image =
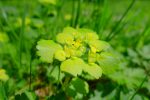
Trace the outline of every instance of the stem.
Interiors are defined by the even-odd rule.
[[[20,36],[19,43],[19,68],[23,67],[22,66],[22,61],[21,63],[22,59],[22,52],[23,40],[23,36],[25,29],[25,20],[26,12],[26,8],[25,5],[23,10],[24,10],[22,17],[22,26],[20,31],[20,35],[19,38]],[[19,74],[21,74],[20,72]]]
[[[78,0],[78,4],[77,2],[78,6],[77,4],[77,10],[75,20],[74,27],[77,27],[78,21],[80,16],[78,15],[80,15],[81,5],[81,0]]]
[[[135,92],[131,97],[129,100],[133,100],[134,97],[137,93],[141,87],[142,87],[148,76],[147,74],[141,83],[138,88]]]
[[[30,76],[29,87],[29,91],[31,91],[32,78],[32,56],[31,54],[30,62],[30,66],[29,70],[31,70],[29,72]]]
[[[6,23],[11,30],[11,31],[13,35],[14,36],[10,38],[13,40],[15,39],[18,40],[19,38],[13,28],[11,24],[8,19],[6,12],[2,9],[1,8],[2,14],[2,15]]]
[[[136,44],[137,42],[136,48],[140,48],[141,46],[141,42],[144,42],[145,41],[144,37],[145,39],[145,34],[147,33],[150,28],[149,24],[147,24],[143,31],[135,41]]]
[[[117,99],[115,100],[120,100],[120,98],[121,86],[119,86],[116,92],[115,98]]]
[[[117,29],[122,21],[125,17],[134,4],[135,2],[135,0],[132,0],[131,4],[130,4],[120,19],[116,24],[108,35],[106,39],[107,40],[111,40],[113,36],[117,34],[118,33],[113,34]]]
[[[73,0],[72,5],[72,15],[71,19],[70,23],[71,21],[70,26],[74,27],[73,26],[74,22],[74,17],[75,5],[75,0]]]

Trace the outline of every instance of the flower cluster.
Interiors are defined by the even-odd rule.
[[[60,67],[61,71],[68,73],[74,76],[81,75],[82,77],[84,73],[84,75],[92,77],[92,79],[98,79],[102,74],[102,69],[100,65],[99,59],[102,59],[102,54],[106,53],[110,46],[107,42],[100,40],[97,34],[91,30],[87,29],[75,29],[70,27],[66,27],[61,34],[60,32],[56,37],[56,41],[50,40],[40,40],[38,43],[37,47],[38,51],[37,53],[40,57],[41,60],[45,62],[51,63],[56,59],[61,62],[61,63]]]

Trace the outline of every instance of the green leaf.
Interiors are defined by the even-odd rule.
[[[92,40],[94,41],[89,41],[89,45],[91,49],[92,52],[94,47],[96,50],[97,51],[99,52],[108,50],[110,47],[109,43],[105,42],[106,41],[96,40]]]
[[[55,83],[63,79],[65,75],[63,75],[65,74],[59,71],[59,69],[60,71],[59,66],[52,66],[46,70],[50,71],[47,73],[47,76],[49,76],[52,83],[53,82]]]
[[[79,78],[73,78],[71,82],[70,82],[68,87],[66,89],[66,93],[70,96],[74,97],[75,98],[80,98],[80,99],[89,92],[89,86],[87,82]]]
[[[61,43],[62,44],[69,44],[69,45],[73,43],[74,39],[74,38],[73,34],[67,33],[59,33],[56,37],[57,42]]]
[[[55,52],[55,58],[60,61],[64,61],[66,59],[66,55],[64,51],[63,50],[59,50]]]
[[[83,67],[88,66],[86,64],[82,59],[74,57],[74,58],[69,59],[63,62],[62,63],[60,67],[61,71],[68,73],[74,76],[80,75],[82,72]]]
[[[82,29],[84,28],[80,29],[77,29],[79,33],[79,35],[78,33],[76,37],[82,39],[80,40],[85,40],[83,41],[87,42],[95,40],[98,40],[99,38],[97,34],[95,34],[97,33],[93,31],[88,29]]]
[[[72,44],[74,40],[74,36],[77,32],[76,29],[75,29],[71,27],[67,27],[65,28],[64,28],[63,32],[58,34],[56,37],[57,42],[61,43],[62,44],[67,44],[72,45]]]
[[[97,59],[97,55],[99,54],[91,52],[91,49],[88,53],[88,63],[95,63]]]
[[[63,33],[72,34],[73,35],[78,32],[77,30],[71,27],[66,27],[63,29]]]
[[[102,69],[104,74],[106,75],[114,73],[118,68],[119,62],[118,58],[114,55],[110,53],[106,52],[103,52],[97,57],[97,61]]]
[[[145,76],[144,70],[143,70],[139,68],[124,68],[121,70],[117,71],[117,72],[110,75],[109,76],[112,80],[116,81],[121,85],[126,85],[128,88],[133,89],[131,88],[136,88],[140,85],[143,80]]]
[[[92,63],[87,66],[83,68],[83,70],[92,76],[96,79],[97,79],[102,76],[102,71],[101,67],[94,63]]]
[[[37,47],[36,47],[38,50],[37,54],[39,55],[41,60],[48,63],[52,63],[53,61],[54,53],[58,50],[62,50],[62,47],[58,44],[51,40],[40,40],[38,43]]]
[[[127,93],[123,93],[121,90],[120,96],[120,100],[130,100],[131,96],[137,91],[131,91]],[[136,94],[132,100],[149,100],[146,96],[138,94]]]
[[[67,60],[63,62],[62,63],[60,67],[61,71],[68,73],[74,76],[81,75],[83,70],[85,72],[86,72],[90,75],[96,79],[99,79],[97,78],[101,77],[102,73],[102,71],[101,67],[94,63],[89,64],[89,65],[85,63],[82,59],[78,58],[74,57],[76,58],[72,58]]]
[[[144,46],[143,47],[141,50],[138,50],[140,55],[145,59],[149,59],[150,61],[150,44]]]
[[[23,93],[15,95],[15,100],[36,100],[36,95],[35,94],[31,92],[26,91]]]

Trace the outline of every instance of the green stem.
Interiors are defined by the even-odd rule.
[[[141,83],[138,88],[135,92],[131,97],[129,100],[133,100],[134,97],[142,86],[143,86],[144,82],[147,80],[148,76],[147,74]]]
[[[74,27],[78,27],[77,26],[79,20],[81,8],[81,0],[78,0],[77,7],[76,15],[74,25]]]
[[[125,17],[132,7],[134,5],[135,1],[136,0],[132,0],[131,4],[130,4],[120,19],[116,24],[108,35],[106,39],[107,41],[108,39],[108,41],[112,39],[112,37],[115,37],[113,36],[117,34],[116,31],[119,26]],[[116,32],[115,33],[115,34],[112,33]]]
[[[22,66],[22,61],[21,63],[22,59],[22,53],[23,41],[23,39],[24,41],[23,36],[25,32],[25,24],[26,10],[26,5],[25,5],[23,10],[22,21],[22,26],[20,32],[19,39],[20,37],[19,42],[19,68],[23,67]],[[20,76],[22,76],[21,73],[22,72],[19,72]]]
[[[75,0],[73,0],[72,5],[72,15],[70,23],[70,27],[71,25],[73,28],[74,24],[73,26],[74,22],[74,18],[75,14],[74,16],[75,8]]]
[[[13,37],[11,37],[12,40],[16,39],[17,41],[19,38],[14,30],[12,26],[8,20],[8,18],[6,12],[2,9],[1,9],[3,17],[6,23],[11,30],[11,31],[13,35]]]

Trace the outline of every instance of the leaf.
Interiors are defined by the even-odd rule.
[[[75,98],[80,98],[80,99],[89,92],[89,86],[87,82],[79,78],[73,78],[69,84],[69,85],[66,89],[66,93],[70,96],[74,97]]]
[[[91,51],[95,52],[93,50],[93,48],[97,49],[95,50],[99,52],[108,50],[110,47],[109,43],[105,42],[106,41],[96,40],[92,40],[94,41],[89,41],[89,45],[91,49]]]
[[[38,45],[36,47],[38,50],[37,54],[39,55],[41,60],[48,63],[52,63],[53,61],[54,53],[58,50],[62,50],[62,47],[58,44],[51,40],[40,40],[38,43]]]
[[[113,73],[118,69],[119,61],[116,56],[110,53],[106,52],[104,52],[100,53],[101,54],[97,57],[97,61],[102,69],[104,74],[107,75]]]
[[[47,69],[49,72],[48,71],[47,76],[49,76],[52,83],[53,82],[55,83],[63,79],[65,75],[63,74],[65,73],[60,72],[59,66],[52,66],[48,69]]]
[[[144,58],[146,59],[150,59],[150,44],[144,46],[143,47],[141,50],[138,50],[140,55]]]
[[[74,57],[74,58],[69,59],[63,62],[62,63],[60,67],[61,71],[68,73],[74,76],[80,75],[82,72],[83,67],[88,66],[86,64],[82,59]]]
[[[74,39],[74,38],[73,34],[67,33],[59,33],[56,37],[57,42],[63,44],[67,44],[71,45],[73,43]]]
[[[114,73],[108,76],[113,80],[116,81],[121,85],[126,85],[128,88],[133,89],[131,88],[136,88],[140,85],[143,80],[145,76],[144,70],[143,70],[139,68],[125,68],[121,70],[116,72],[117,73]]]
[[[102,71],[101,67],[94,63],[92,63],[87,66],[83,68],[83,70],[92,76],[96,79],[97,79],[102,76]]]
[[[65,33],[75,35],[78,31],[75,29],[71,27],[66,27],[63,29],[63,33]]]
[[[90,51],[88,53],[88,63],[95,63],[97,59],[97,54]]]
[[[15,100],[36,100],[36,98],[35,94],[31,92],[26,91],[20,94],[15,95]]]
[[[81,29],[77,29],[79,33],[81,33],[83,37],[84,35],[85,41],[98,40],[99,38],[97,34],[95,34],[97,33],[89,29],[85,29],[83,28]],[[80,34],[80,36],[81,36],[81,35]]]
[[[131,91],[127,93],[123,93],[121,90],[120,96],[120,100],[130,100],[131,96],[137,91]],[[138,94],[136,94],[132,100],[149,100],[146,96]]]
[[[55,52],[55,58],[60,61],[64,61],[66,59],[66,55],[64,51],[63,50],[59,50]]]
[[[57,42],[61,43],[62,44],[67,44],[72,45],[72,44],[74,41],[74,36],[77,32],[76,29],[75,29],[71,27],[68,27],[64,28],[63,32],[58,34],[57,34],[56,38]]]

